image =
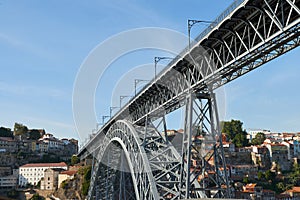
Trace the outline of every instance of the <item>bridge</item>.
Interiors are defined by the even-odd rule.
[[[92,175],[88,199],[180,199],[203,198],[232,198],[232,190],[227,171],[220,132],[218,114],[214,90],[299,46],[300,40],[300,0],[237,0],[200,34],[193,43],[172,60],[165,69],[148,84],[102,127],[94,138],[87,143],[80,151],[78,155],[83,159],[93,156]],[[166,115],[182,107],[185,109],[184,130],[179,139],[181,146],[177,147],[167,133]]]

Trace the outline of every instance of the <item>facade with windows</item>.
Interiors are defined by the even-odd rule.
[[[53,190],[57,189],[58,185],[58,177],[60,172],[65,170],[61,168],[57,168],[51,169],[53,168],[49,168],[45,170],[44,175],[44,176],[41,181],[41,190]]]
[[[67,164],[63,162],[60,163],[36,163],[28,164],[24,165],[19,168],[19,178],[18,185],[22,187],[26,186],[27,184],[36,185],[37,185],[40,180],[44,177],[44,171],[50,168],[53,169],[62,169],[67,170]]]
[[[17,186],[18,180],[18,171],[19,170],[15,169],[13,170],[13,174],[5,176],[0,176],[0,189],[5,188],[15,188]]]

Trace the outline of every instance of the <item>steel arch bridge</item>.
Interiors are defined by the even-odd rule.
[[[102,127],[94,138],[82,148],[78,155],[83,159],[92,155],[94,159],[93,170],[88,199],[168,199],[211,198],[231,198],[231,189],[227,173],[219,127],[218,113],[214,93],[215,89],[235,79],[299,46],[300,42],[300,0],[237,0],[226,10],[205,30],[197,37],[196,41],[192,43],[191,48],[187,48],[179,55],[154,79]],[[165,115],[185,105],[184,131],[179,139],[180,149],[173,144],[167,134]],[[197,140],[198,136],[201,140]]]

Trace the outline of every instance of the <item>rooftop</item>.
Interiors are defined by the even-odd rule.
[[[59,173],[62,174],[66,174],[70,176],[74,175],[74,173],[75,175],[77,171],[63,171]]]
[[[67,164],[65,162],[62,162],[58,163],[32,163],[26,164],[22,166],[20,166],[20,168],[23,167],[21,168],[32,167],[67,167]]]

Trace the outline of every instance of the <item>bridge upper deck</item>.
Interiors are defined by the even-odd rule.
[[[126,119],[135,124],[143,124],[146,116],[155,117],[171,112],[184,104],[183,100],[188,92],[206,92],[210,89],[215,89],[237,78],[296,47],[299,45],[300,29],[300,0],[237,0],[226,10],[206,29],[200,34],[192,44],[190,50],[188,46],[173,60],[169,64],[160,74],[147,85],[133,98],[100,129],[94,139],[98,139],[99,135],[105,133],[114,122],[120,119]],[[90,141],[87,146],[91,145]]]

